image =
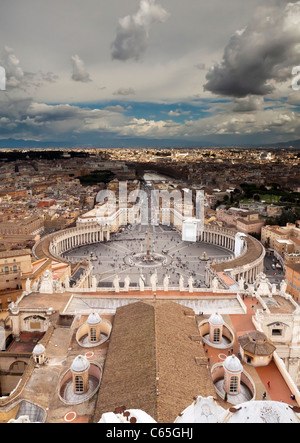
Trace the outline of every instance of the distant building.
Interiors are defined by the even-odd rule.
[[[13,301],[13,297],[8,293],[10,292],[21,289],[22,282],[21,281],[21,277],[22,273],[29,272],[31,271],[31,250],[20,250],[18,251],[9,251],[0,253],[0,305],[1,303],[0,309],[4,309],[7,308],[7,304],[12,301]]]
[[[286,271],[285,278],[288,285],[287,287],[287,291],[299,304],[300,300],[300,262],[299,264],[289,265],[286,267]]]
[[[267,207],[267,216],[272,217],[277,217],[281,215],[282,213],[282,207],[278,206],[270,205],[268,206]]]
[[[32,215],[32,216],[19,219],[15,220],[15,219],[7,221],[7,222],[0,223],[0,235],[26,235],[36,233],[42,229],[44,223],[42,218],[37,215]]]
[[[248,234],[255,233],[260,234],[261,230],[265,223],[265,220],[261,218],[257,212],[250,212],[244,209],[234,208],[230,208],[229,210],[221,209],[217,210],[217,220],[223,222],[229,227],[234,226],[240,232]]]
[[[288,223],[285,227],[275,226],[266,226],[262,228],[262,235],[261,240],[264,245],[269,248],[272,249],[282,256],[285,254],[290,254],[300,252],[300,230],[296,224]]]
[[[43,207],[50,207],[55,204],[55,200],[53,199],[44,199],[39,201],[37,206],[40,208]]]
[[[237,221],[236,226],[238,231],[241,232],[248,234],[254,233],[259,234],[261,233],[262,228],[265,224],[265,220],[261,219],[257,213],[251,213],[246,216],[247,217],[237,219]]]

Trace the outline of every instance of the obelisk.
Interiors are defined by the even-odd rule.
[[[148,229],[147,240],[147,249],[146,258],[149,260],[151,258],[150,253],[150,229]]]

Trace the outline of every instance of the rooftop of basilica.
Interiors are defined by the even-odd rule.
[[[286,352],[282,348],[285,335],[277,335],[284,322],[286,330],[295,330],[295,319],[300,318],[299,310],[287,294],[281,293],[261,295],[259,284],[253,294],[246,290],[229,294],[220,292],[216,294],[212,289],[203,294],[175,291],[158,291],[154,293],[150,290],[125,294],[99,292],[77,293],[68,292],[44,294],[38,292],[24,293],[17,303],[11,306],[5,324],[8,346],[0,355],[7,368],[1,376],[0,418],[2,422],[18,419],[20,406],[32,405],[31,421],[52,422],[97,422],[124,405],[131,410],[141,410],[157,422],[173,422],[182,418],[182,414],[199,396],[206,399],[213,398],[220,409],[229,411],[250,400],[259,402],[263,398],[266,403],[282,402],[293,408],[299,405],[298,379],[294,380],[278,354]],[[272,356],[265,366],[256,365],[251,359],[252,348],[244,350],[248,355],[242,355],[240,337],[261,338],[265,332]],[[240,392],[226,395],[225,386],[227,362],[229,357],[236,358],[241,369]],[[75,390],[83,388],[74,377],[74,368],[81,366],[76,375],[86,372],[89,387],[83,394]],[[218,344],[210,328],[222,327],[223,342]],[[101,325],[98,338],[89,335],[92,327],[95,335],[97,325]],[[5,382],[5,375],[13,373],[16,381]]]
[[[185,241],[185,226],[182,219],[177,227],[130,225],[126,228],[87,223],[46,237],[33,249],[35,260],[31,272],[23,276],[23,289],[16,302],[10,303],[7,314],[1,318],[0,422],[92,423],[127,420],[166,423],[180,422],[193,415],[195,422],[230,422],[238,419],[233,409],[245,408],[254,422],[260,419],[247,403],[265,401],[260,417],[262,421],[282,419],[276,402],[284,402],[286,412],[284,416],[296,421],[300,399],[300,359],[297,354],[300,341],[300,308],[287,292],[284,281],[279,287],[271,283],[263,272],[265,251],[262,245],[252,237],[231,230],[206,227],[202,232],[196,232],[195,241]],[[207,415],[196,412],[198,402],[206,405]]]

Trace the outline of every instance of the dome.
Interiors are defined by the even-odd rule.
[[[148,423],[146,424],[153,423],[157,423],[150,415],[145,412],[141,410],[135,409],[130,409],[118,413],[114,412],[104,413],[98,423],[112,424],[113,423]]]
[[[45,351],[45,347],[41,344],[37,344],[33,350],[33,354],[36,355],[40,355],[44,353]]]
[[[240,373],[243,371],[243,367],[239,359],[234,355],[227,357],[224,363],[224,367],[227,371],[235,373]]]
[[[219,423],[228,423],[232,424],[237,423],[283,423],[299,423],[299,408],[291,406],[282,402],[268,401],[255,401],[241,404],[225,412],[219,416]]]
[[[88,360],[84,357],[80,355],[81,356],[76,357],[73,362],[71,367],[71,371],[74,373],[83,373],[87,371],[90,367],[90,364]]]
[[[266,335],[258,331],[252,331],[239,338],[239,342],[243,350],[248,352],[254,355],[263,356],[269,356],[273,354],[276,348],[270,340],[266,336]]]
[[[222,326],[224,325],[224,321],[222,317],[222,316],[217,313],[216,314],[212,314],[210,318],[209,319],[209,323],[215,326]]]
[[[88,325],[93,326],[93,325],[97,325],[102,322],[102,320],[99,314],[97,313],[91,313],[89,316],[87,321]]]
[[[191,423],[218,423],[218,417],[224,413],[224,408],[219,405],[216,400],[212,397],[204,398],[200,396],[195,399],[193,403],[180,414],[178,416],[174,422],[178,424]]]

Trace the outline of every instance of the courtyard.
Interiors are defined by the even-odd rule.
[[[232,253],[224,248],[200,242],[195,243],[183,242],[180,236],[176,230],[166,226],[150,226],[137,225],[130,226],[111,236],[111,241],[84,246],[65,253],[65,257],[75,259],[79,261],[86,259],[91,261],[94,268],[93,272],[97,279],[99,287],[110,288],[114,286],[114,280],[118,278],[120,287],[124,286],[124,280],[128,276],[130,280],[130,286],[137,287],[142,275],[146,287],[151,286],[151,277],[156,273],[158,285],[162,287],[166,274],[169,278],[169,287],[178,287],[179,279],[183,277],[186,285],[188,280],[192,277],[194,288],[205,288],[205,269],[209,261],[215,260],[224,260],[232,257]]]

